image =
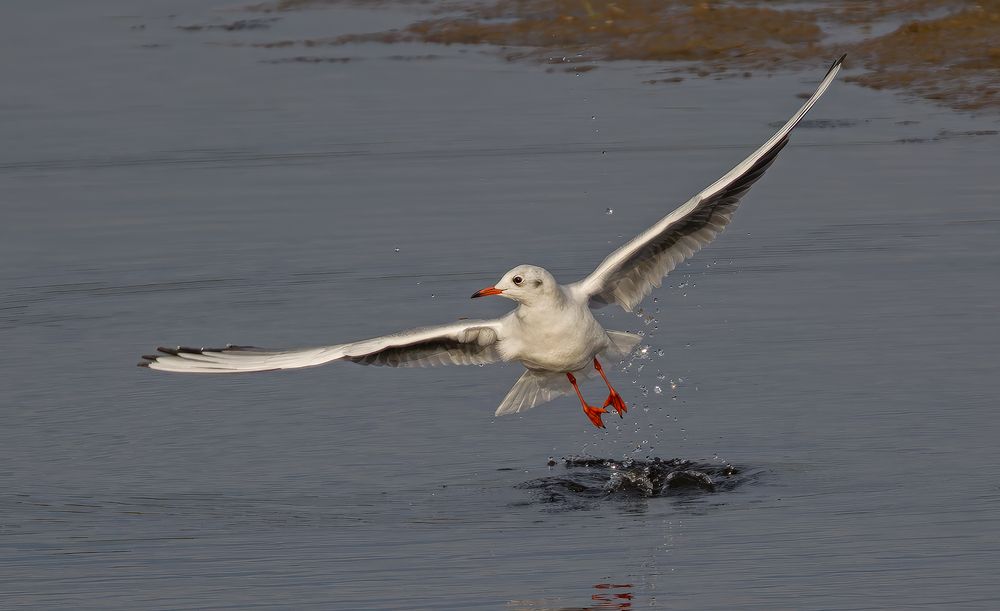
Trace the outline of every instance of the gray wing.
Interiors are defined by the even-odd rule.
[[[762,146],[721,178],[662,219],[658,223],[612,253],[586,278],[570,286],[576,294],[588,299],[593,308],[616,303],[629,312],[656,287],[662,285],[662,279],[680,263],[709,243],[729,224],[743,196],[771,165],[788,141],[790,133],[827,89],[836,76],[846,55],[842,56],[831,67],[817,89],[793,117]]]
[[[312,367],[337,360],[349,361],[364,365],[403,367],[421,367],[452,364],[457,365],[485,364],[503,360],[497,348],[502,325],[500,320],[471,320],[452,324],[420,328],[352,343],[290,350],[271,350],[246,346],[228,346],[224,348],[158,348],[159,354],[143,356],[139,366],[157,370],[190,373],[236,373]]]

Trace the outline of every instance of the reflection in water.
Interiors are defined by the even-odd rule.
[[[508,606],[515,611],[583,611],[615,609],[619,610],[632,609],[633,603],[632,584],[598,583],[592,587],[599,591],[591,595],[591,604],[584,606],[555,606],[551,603],[541,600],[532,601],[520,600],[511,601]]]
[[[727,463],[701,463],[677,458],[664,461],[657,457],[650,460],[627,459],[623,460],[575,457],[563,458],[564,473],[557,475],[539,478],[522,483],[517,487],[535,492],[533,502],[553,505],[556,511],[588,509],[606,499],[633,501],[664,496],[684,498],[731,490],[750,479],[743,469]],[[643,507],[640,503],[636,510],[641,511]]]

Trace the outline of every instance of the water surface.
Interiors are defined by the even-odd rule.
[[[7,94],[0,107],[0,261],[0,606],[5,608],[196,609],[206,608],[483,609],[630,608],[995,608],[1000,602],[1000,488],[995,384],[1000,255],[996,136],[997,122],[838,83],[829,91],[720,239],[675,273],[637,315],[602,309],[607,327],[646,333],[649,350],[613,376],[632,410],[597,433],[570,396],[517,417],[493,419],[493,410],[518,374],[515,366],[397,370],[349,366],[235,377],[181,377],[135,368],[137,357],[159,344],[295,346],[346,341],[417,325],[502,314],[509,303],[467,298],[518,263],[539,263],[567,282],[587,274],[610,250],[729,169],[792,113],[823,72],[649,85],[659,67],[621,62],[578,76],[504,62],[478,49],[354,45],[335,50],[342,63],[263,63],[301,52],[235,47],[228,43],[389,28],[412,18],[402,10],[330,9],[283,15],[266,30],[189,32],[175,26],[228,22],[248,15],[223,2],[102,2],[5,3],[0,29]],[[715,488],[622,485],[621,467],[645,469],[656,456],[710,475]]]

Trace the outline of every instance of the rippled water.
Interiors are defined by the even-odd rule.
[[[535,502],[553,505],[551,511],[564,511],[574,509],[595,509],[602,503],[611,500],[635,500],[668,496],[685,497],[733,490],[737,486],[752,479],[738,467],[728,464],[700,464],[689,460],[653,458],[649,460],[627,458],[623,460],[571,457],[562,460],[565,473],[538,478],[522,483],[519,488],[535,491]],[[559,463],[551,458],[546,464],[553,468]]]
[[[477,49],[353,45],[329,52],[350,62],[271,63],[303,52],[230,44],[390,28],[410,19],[399,10],[346,8],[289,13],[262,29],[189,31],[176,26],[229,23],[249,15],[224,2],[102,2],[5,3],[0,27],[5,95],[0,104],[0,261],[0,608],[578,609],[583,608],[996,608],[1000,547],[1000,433],[995,386],[1000,257],[996,118],[960,115],[839,82],[742,206],[730,231],[671,277],[639,316],[603,309],[607,327],[645,333],[646,350],[611,375],[632,409],[595,432],[571,396],[517,417],[493,419],[492,411],[518,374],[514,367],[395,370],[335,365],[319,369],[224,378],[161,375],[134,367],[137,357],[159,344],[294,346],[345,341],[412,326],[502,313],[508,304],[467,298],[519,262],[542,264],[566,281],[583,276],[610,250],[727,170],[795,109],[823,72],[649,85],[658,67],[620,62],[577,76],[506,62]]]

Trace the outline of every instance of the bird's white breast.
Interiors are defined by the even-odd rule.
[[[607,333],[594,318],[586,305],[567,303],[563,307],[549,308],[523,307],[514,312],[507,321],[509,330],[500,347],[506,359],[520,361],[529,369],[563,372],[577,371],[590,365],[594,356],[606,348],[608,343]]]

